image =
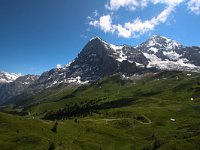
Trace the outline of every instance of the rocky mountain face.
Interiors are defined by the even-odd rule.
[[[25,89],[27,89],[34,81],[38,79],[38,76],[34,75],[24,75],[26,76],[21,76],[14,80],[15,81],[4,83],[5,84],[0,84],[0,104],[5,102],[7,100],[13,97],[23,93]]]
[[[62,86],[62,85],[66,86],[74,84],[78,85],[87,83],[91,81],[94,81],[103,77],[112,75],[120,72],[126,75],[130,75],[136,73],[142,73],[146,72],[150,70],[156,70],[151,68],[144,68],[148,63],[148,61],[142,52],[138,50],[134,47],[123,45],[125,46],[118,46],[110,44],[104,41],[98,37],[94,37],[96,38],[91,39],[82,50],[74,60],[74,61],[67,65],[63,68],[56,68],[42,74],[38,80],[30,86],[31,90],[41,90],[52,87],[58,86]]]
[[[121,73],[125,76],[130,76],[134,74],[142,74],[146,72],[154,72],[158,70],[168,70],[187,71],[200,72],[200,47],[190,47],[184,46],[180,43],[162,36],[153,36],[145,42],[139,45],[135,46],[131,46],[123,45],[119,46],[107,43],[107,42],[97,37],[92,38],[81,51],[78,55],[74,60],[74,61],[62,68],[55,68],[49,71],[45,72],[39,77],[35,76],[31,81],[30,84],[23,84],[18,82],[21,77],[14,81],[6,84],[3,91],[0,87],[0,101],[2,101],[2,97],[10,97],[4,95],[10,95],[5,93],[12,93],[11,90],[18,94],[9,94],[14,96],[23,92],[34,93],[39,92],[45,89],[53,87],[61,86],[75,86],[88,83],[89,82],[94,81],[103,77],[112,75],[117,73]],[[7,79],[0,80],[1,81],[7,81]],[[18,88],[17,92],[14,90]],[[3,98],[4,100],[7,98]]]
[[[126,46],[116,46],[108,43],[102,40],[98,37],[96,37],[90,40],[90,41],[83,49],[78,55],[76,59],[67,67],[67,70],[69,70],[69,77],[71,78],[75,78],[80,75],[82,81],[86,82],[89,81],[95,80],[103,77],[106,76],[112,75],[116,73],[121,72],[125,74],[129,74],[129,72],[135,73],[137,72],[138,73],[143,70],[142,68],[138,68],[136,63],[144,62],[148,63],[144,55],[143,54],[132,47]],[[129,68],[127,68],[128,66],[132,68],[131,72]],[[126,63],[127,67],[123,67]]]

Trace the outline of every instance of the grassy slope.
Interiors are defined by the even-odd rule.
[[[31,115],[24,117],[19,117],[6,114],[0,112],[0,122],[1,126],[0,133],[0,146],[4,149],[48,149],[52,142],[57,149],[158,149],[200,149],[200,102],[199,93],[200,86],[199,84],[200,78],[199,74],[192,73],[192,76],[187,76],[186,73],[172,72],[166,72],[155,75],[151,75],[144,77],[140,80],[128,82],[120,81],[118,77],[114,77],[105,79],[96,83],[91,86],[82,87],[75,91],[66,89],[62,91],[53,90],[47,94],[42,93],[28,100],[33,101],[38,100],[38,103],[23,110]],[[116,102],[121,99],[132,99],[132,102],[127,105],[106,109],[101,109],[91,115],[84,117],[77,116],[77,122],[74,121],[75,118],[58,122],[57,133],[52,132],[51,130],[55,123],[54,121],[46,121],[38,119],[33,119],[32,116],[39,118],[44,116],[44,112],[52,111],[55,112],[66,105],[81,105],[92,100],[98,100],[98,104],[104,104],[112,101]],[[169,118],[175,118],[177,122],[171,122]],[[195,97],[194,101],[189,100],[191,97]]]

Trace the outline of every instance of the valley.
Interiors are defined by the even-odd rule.
[[[189,149],[199,149],[200,131],[200,118],[199,109],[200,103],[199,86],[200,77],[198,73],[192,73],[188,76],[189,73],[181,72],[168,72],[164,71],[156,74],[147,74],[136,80],[125,79],[119,74],[104,78],[92,83],[89,85],[85,85],[72,89],[59,90],[59,88],[51,89],[22,100],[24,102],[12,103],[2,110],[5,112],[0,114],[1,133],[0,136],[0,144],[3,149],[11,149],[15,147],[15,149]],[[21,116],[5,114],[12,111],[18,112]],[[172,118],[176,120],[174,122],[170,120]],[[193,102],[190,98],[194,98]]]

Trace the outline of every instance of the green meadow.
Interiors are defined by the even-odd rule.
[[[200,149],[200,74],[196,73],[176,72],[162,72],[155,74],[148,74],[141,76],[135,76],[130,79],[123,80],[120,75],[116,75],[102,79],[88,85],[84,85],[77,88],[60,88],[48,89],[42,92],[32,96],[17,97],[15,101],[11,101],[5,108],[1,110],[0,117],[0,149],[5,150],[25,150],[29,149],[40,150],[77,150],[79,149],[88,150],[168,150],[172,149],[179,150],[196,150]]]

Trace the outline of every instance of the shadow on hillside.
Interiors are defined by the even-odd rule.
[[[100,102],[98,101],[93,100],[86,103],[82,105],[76,105],[78,104],[70,105],[66,105],[66,107],[55,112],[49,112],[45,115],[43,119],[51,120],[68,119],[77,116],[84,117],[100,110],[108,109],[113,108],[118,108],[122,107],[127,106],[133,103],[134,100],[131,98],[127,98],[125,99],[121,99],[114,101],[102,103],[98,103]]]

